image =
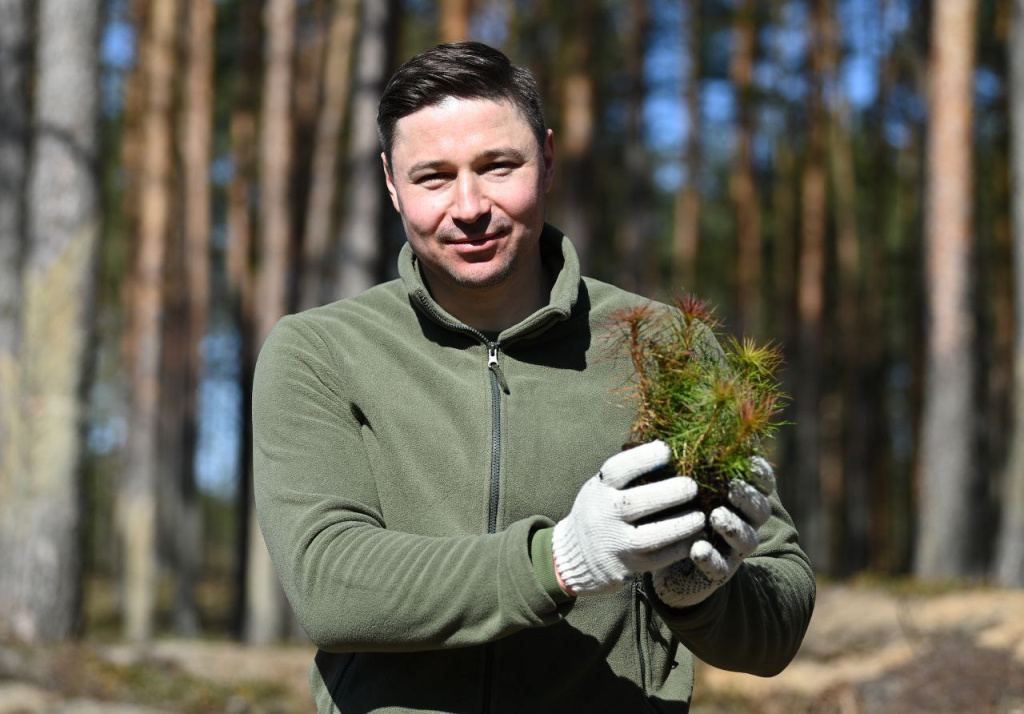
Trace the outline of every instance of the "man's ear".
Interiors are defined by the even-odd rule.
[[[545,192],[549,191],[552,185],[554,176],[554,166],[555,160],[553,130],[547,129],[543,150],[544,170],[544,186]]]
[[[398,198],[394,184],[391,170],[385,153],[383,151],[380,155],[385,175],[386,186],[395,210],[400,213]]]

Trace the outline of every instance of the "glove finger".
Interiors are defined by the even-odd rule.
[[[759,528],[766,522],[771,514],[771,502],[765,494],[750,484],[734,479],[729,486],[728,499],[755,528]]]
[[[654,441],[630,449],[615,455],[606,460],[600,469],[599,476],[600,480],[613,488],[620,489],[625,486],[636,477],[666,465],[671,457],[671,451],[667,444],[661,441]]]
[[[775,488],[775,480],[773,468],[767,460],[759,455],[751,458],[752,471],[756,477],[754,485],[764,494],[769,495]]]
[[[725,556],[716,549],[707,540],[699,540],[694,543],[691,549],[690,557],[696,567],[712,584],[719,584],[729,579],[738,567],[742,559],[736,556]]]
[[[635,572],[653,572],[661,570],[689,557],[693,541],[692,537],[672,543],[662,548],[650,552],[637,554],[630,564]]]
[[[633,521],[674,506],[680,505],[691,501],[697,493],[697,485],[691,478],[679,476],[652,483],[646,484],[621,491],[617,496],[617,508],[620,516],[627,521]]]
[[[630,549],[635,552],[649,553],[679,541],[693,537],[704,527],[706,520],[704,514],[698,510],[686,513],[650,523],[642,524],[631,529],[630,538]]]
[[[712,511],[710,518],[711,526],[725,541],[736,555],[743,557],[749,556],[756,548],[759,542],[757,531],[730,508],[723,506],[719,506]]]

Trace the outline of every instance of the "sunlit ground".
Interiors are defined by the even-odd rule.
[[[819,589],[818,605],[802,650],[790,667],[777,677],[765,679],[699,666],[692,714],[735,713],[959,713],[1024,714],[1024,591],[1008,591],[961,582],[930,587],[906,580],[880,582],[863,580],[848,584],[823,583]],[[308,643],[255,648],[239,645],[226,637],[232,617],[230,582],[206,580],[199,587],[201,618],[210,635],[188,641],[169,635],[170,588],[162,589],[163,635],[150,645],[137,647],[118,642],[116,589],[111,582],[93,579],[87,590],[86,638],[81,644],[49,647],[0,646],[0,713],[152,714],[156,712],[285,714],[313,711],[306,674],[314,651]]]

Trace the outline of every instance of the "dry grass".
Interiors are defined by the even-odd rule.
[[[861,582],[850,584],[825,584],[820,587],[817,609],[803,646],[795,661],[779,676],[767,679],[720,671],[699,663],[692,714],[884,714],[964,712],[975,714],[1024,714],[1024,592],[955,584],[924,587],[909,582]],[[313,711],[306,677],[313,653],[311,646],[248,647],[226,640],[159,640],[142,648],[113,641],[111,592],[101,588],[93,594],[106,593],[106,603],[93,603],[102,635],[80,643],[32,648],[0,643],[0,714],[93,714],[155,714],[163,712],[286,714]],[[212,586],[205,596],[220,608],[225,591]]]

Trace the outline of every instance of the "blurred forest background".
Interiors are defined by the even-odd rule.
[[[261,340],[282,315],[350,295],[395,275],[395,257],[405,237],[386,197],[374,121],[382,85],[399,62],[437,42],[472,38],[498,46],[538,76],[556,141],[556,178],[548,218],[574,240],[587,273],[657,299],[684,288],[713,300],[730,331],[778,341],[785,349],[792,421],[772,448],[782,493],[818,573],[840,579],[864,573],[1024,585],[1024,0],[564,0],[0,0],[0,636],[30,642],[92,634],[144,642],[162,633],[229,636],[257,644],[301,636],[278,587],[250,510],[249,384]]]

